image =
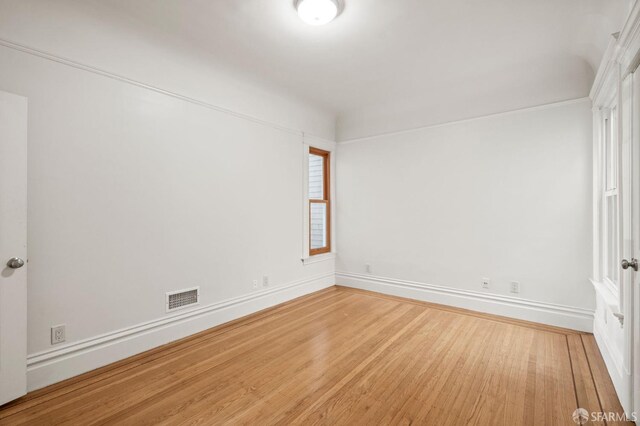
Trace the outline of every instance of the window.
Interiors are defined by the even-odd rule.
[[[330,200],[330,184],[329,180],[330,172],[330,152],[311,147],[309,149],[308,169],[309,171],[309,188],[308,192],[309,204],[309,256],[330,252],[331,248],[330,234],[331,228],[330,211],[331,213]]]
[[[603,189],[602,211],[603,253],[603,273],[605,281],[616,290],[619,284],[619,270],[618,266],[619,260],[619,218],[618,164],[617,108],[614,107],[605,114],[602,127],[604,133],[602,138],[603,160]]]

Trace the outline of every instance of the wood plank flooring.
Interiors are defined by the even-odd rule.
[[[571,415],[580,406],[591,412],[612,412],[623,413],[592,335],[569,330],[340,287],[333,287],[184,339],[32,393],[0,408],[0,424],[144,425],[149,424],[312,424],[555,425],[574,425]],[[616,424],[603,421],[588,424]]]

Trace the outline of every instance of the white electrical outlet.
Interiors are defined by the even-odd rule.
[[[257,289],[259,287],[258,284],[258,280],[256,280],[254,279],[252,283],[253,287],[253,289]]]
[[[66,325],[62,324],[63,325],[59,325],[51,327],[51,344],[58,344],[64,342],[66,339],[66,331],[65,329]]]
[[[490,279],[488,278],[482,278],[481,281],[481,287],[484,289],[489,289],[490,287]]]
[[[370,264],[365,264],[365,271],[366,273],[370,273],[372,272],[372,268]]]
[[[265,288],[269,286],[269,277],[265,275],[264,277],[263,275],[263,280],[262,282],[264,288],[265,286]]]
[[[520,283],[515,281],[514,281],[510,283],[510,292],[515,294],[520,293]]]

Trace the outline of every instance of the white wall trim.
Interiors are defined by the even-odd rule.
[[[337,141],[337,145],[365,142],[380,138],[416,132],[423,130],[448,126],[490,118],[514,114],[548,109],[562,106],[575,104],[588,101],[589,97],[578,98],[545,104],[500,112],[463,119],[450,121],[428,125],[388,132],[367,136]]]
[[[615,346],[609,344],[606,334],[602,331],[598,325],[598,321],[595,321],[593,333],[597,344],[599,348],[612,381],[615,389],[622,405],[628,415],[632,413],[629,407],[632,407],[630,383],[629,376],[623,373],[621,362],[622,356],[619,352],[615,350]]]
[[[154,320],[29,355],[27,359],[28,390],[31,391],[83,373],[176,340],[287,301],[335,285],[335,275],[331,272],[234,298]]]
[[[167,90],[114,73],[85,64],[38,49],[20,44],[12,41],[0,38],[0,45],[62,64],[78,69],[89,72],[155,92],[197,105],[255,123],[288,133],[299,135],[302,137],[303,133],[314,138],[325,142],[331,144],[336,142],[309,133],[302,130],[287,127],[280,124],[235,111],[201,100]]]
[[[476,311],[525,320],[582,331],[589,332],[593,331],[594,311],[592,310],[535,301],[487,293],[483,293],[430,284],[362,274],[343,272],[336,272],[336,284],[403,297],[468,309]]]
[[[333,153],[336,149],[336,142],[324,139],[305,132],[303,135],[304,140],[303,141],[304,145],[310,146],[332,152]]]
[[[591,282],[596,292],[601,298],[606,305],[609,310],[620,322],[622,325],[624,316],[622,311],[620,302],[619,291],[615,293],[611,288],[611,285],[591,279]]]
[[[600,107],[604,105],[609,105],[616,93],[615,88],[619,79],[616,74],[619,69],[617,59],[619,50],[618,43],[618,34],[611,35],[609,43],[600,64],[589,95],[595,106]]]
[[[632,289],[623,283],[619,292],[611,292],[602,281],[603,243],[602,226],[603,214],[602,188],[603,170],[603,116],[612,105],[617,105],[619,113],[617,136],[625,135],[622,129],[625,105],[622,95],[625,91],[624,82],[627,75],[635,70],[640,62],[640,2],[635,1],[633,6],[620,33],[612,34],[609,44],[600,64],[590,92],[590,97],[593,101],[594,122],[593,143],[594,171],[593,175],[594,192],[593,212],[594,248],[593,281],[598,299],[598,305],[603,304],[604,318],[599,315],[594,319],[594,335],[622,405],[628,414],[632,413],[634,402],[634,387],[632,371],[634,360],[632,330],[634,319]],[[611,314],[621,320],[621,333],[613,333],[614,328],[606,326],[606,318]]]
[[[331,253],[326,253],[317,255],[304,257],[301,259],[303,264],[306,265],[314,264],[316,263],[328,261],[337,259],[336,258],[336,253],[334,252],[329,252]]]
[[[620,48],[618,54],[618,60],[622,66],[623,78],[627,74],[634,71],[640,61],[640,2],[636,1],[635,2],[623,27],[618,38]]]

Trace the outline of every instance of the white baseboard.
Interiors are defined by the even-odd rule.
[[[343,272],[336,272],[336,284],[361,289],[402,297],[457,307],[487,313],[588,332],[593,331],[594,311],[586,309],[546,303],[505,296],[470,291],[441,286],[362,274]]]
[[[595,320],[593,334],[606,366],[621,404],[625,410],[626,414],[630,416],[633,412],[632,401],[631,383],[632,383],[630,374],[625,373],[622,365],[623,357],[616,348],[615,344],[611,343],[609,338],[606,337],[606,333],[602,330],[598,320]]]
[[[27,359],[27,372],[28,390],[31,391],[72,377],[207,329],[316,291],[335,285],[335,274],[329,273],[261,291],[183,312],[73,343],[30,355]]]

